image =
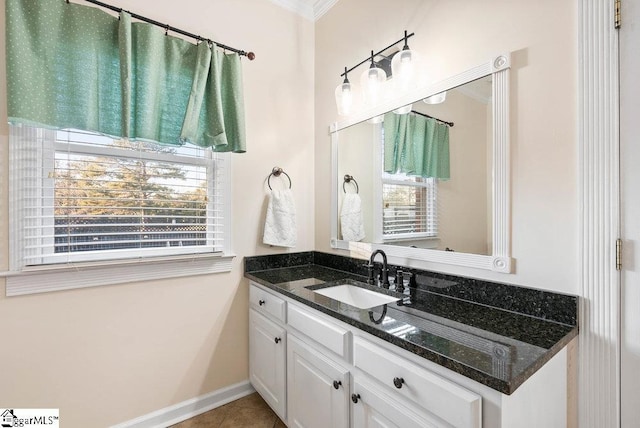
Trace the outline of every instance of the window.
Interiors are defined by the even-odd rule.
[[[11,168],[11,271],[24,271],[39,266],[113,262],[117,260],[136,260],[199,255],[220,256],[229,248],[227,216],[228,202],[227,155],[190,145],[174,146],[112,138],[77,130],[56,131],[22,126],[11,126],[10,147]]]
[[[382,231],[381,235],[382,241],[393,241],[435,238],[438,234],[437,207],[437,179],[430,177],[426,178],[407,175],[403,173],[390,174],[384,171],[384,127],[380,126],[380,165],[382,188]]]
[[[436,237],[438,232],[437,225],[437,179],[406,176],[405,174],[394,174],[382,173],[382,201],[383,205],[382,224],[382,234],[384,240],[414,239]]]

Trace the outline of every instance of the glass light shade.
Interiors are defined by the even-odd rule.
[[[391,62],[392,76],[396,89],[403,90],[416,85],[416,76],[419,65],[418,66],[419,58],[417,53],[409,49],[404,49],[394,55]]]
[[[350,114],[352,110],[353,104],[353,97],[352,86],[348,81],[337,86],[335,90],[335,97],[338,115],[343,116]]]
[[[361,84],[365,106],[370,107],[376,106],[378,104],[385,98],[386,74],[383,69],[376,67],[365,69],[361,76]]]
[[[410,113],[413,105],[411,104],[404,106],[394,110],[393,109],[393,113],[401,115]]]
[[[380,115],[373,117],[370,119],[368,119],[368,122],[372,124],[378,124],[383,122],[384,120],[384,115]]]
[[[423,100],[425,103],[430,104],[438,104],[443,103],[446,99],[447,90],[443,92],[439,93],[424,99]]]

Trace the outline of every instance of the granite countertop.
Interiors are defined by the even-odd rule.
[[[409,287],[406,278],[403,293],[398,293],[393,284],[389,290],[367,285],[362,266],[363,260],[314,252],[284,255],[245,258],[245,277],[255,282],[413,353],[506,394],[510,394],[578,334],[577,320],[577,297],[547,292],[533,289],[415,270],[415,287]],[[330,286],[346,282],[400,298],[399,302],[368,309],[360,309],[319,294],[313,291]],[[393,279],[398,266],[390,266]]]

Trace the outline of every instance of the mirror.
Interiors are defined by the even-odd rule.
[[[383,249],[388,255],[507,272],[511,271],[509,222],[508,141],[508,56],[502,55],[489,62],[373,110],[332,126],[332,247],[346,249],[370,245],[370,250]],[[402,148],[410,144],[420,147],[429,166],[405,165],[408,151]],[[444,102],[428,104],[422,99],[433,99],[446,94]],[[360,206],[362,222],[353,214]],[[391,111],[403,108],[405,114],[400,115]],[[430,136],[423,138],[424,128]]]

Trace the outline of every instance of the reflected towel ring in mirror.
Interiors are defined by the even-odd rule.
[[[289,181],[289,188],[290,190],[292,186],[292,182],[290,177],[282,168],[278,167],[274,167],[268,177],[268,186],[270,190],[273,190],[271,186],[270,185],[270,180],[271,176],[279,177],[282,173],[286,176]]]
[[[343,185],[343,189],[344,193],[348,193],[346,191],[345,184],[351,182],[352,180],[356,187],[356,193],[359,193],[359,187],[357,183],[357,182],[353,176],[346,174],[344,177]]]

